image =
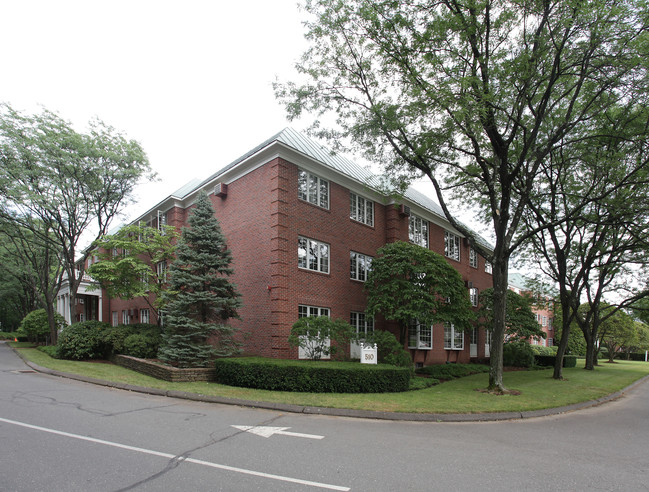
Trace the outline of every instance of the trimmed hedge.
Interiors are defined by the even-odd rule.
[[[547,366],[554,367],[556,359],[556,355],[535,355],[535,361],[536,365],[543,366]],[[563,362],[563,366],[568,368],[572,367],[576,367],[577,361],[577,357],[573,355],[564,355]]]
[[[340,393],[369,393],[400,392],[408,390],[411,374],[411,369],[382,364],[375,365],[345,362],[281,360],[253,357],[246,358],[223,358],[215,361],[216,381],[226,385],[278,391],[287,391],[321,393],[331,392]]]
[[[531,345],[523,341],[516,341],[518,342],[505,343],[503,346],[503,366],[520,367],[531,367],[534,365],[535,359],[534,353]]]
[[[485,373],[489,371],[489,366],[481,364],[437,364],[416,369],[416,373],[430,376],[434,378],[447,380],[466,376],[479,373]]]

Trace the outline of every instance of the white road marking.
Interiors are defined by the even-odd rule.
[[[232,425],[234,428],[257,435],[268,438],[275,434],[296,437],[315,439],[322,439],[326,436],[289,432],[285,431],[291,427],[251,426]]]
[[[182,462],[186,462],[218,469],[275,480],[294,483],[331,490],[346,491],[352,490],[348,487],[339,486],[300,479],[239,468],[181,456],[181,458],[173,454],[156,451],[122,444],[56,430],[7,419],[0,417],[0,421],[5,423],[39,431],[108,446],[155,456],[171,459],[177,458]]]

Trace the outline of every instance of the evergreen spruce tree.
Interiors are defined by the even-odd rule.
[[[165,295],[168,302],[164,319],[163,340],[158,355],[161,360],[179,367],[205,367],[214,357],[231,355],[238,349],[234,339],[234,329],[225,323],[231,318],[239,318],[237,310],[240,305],[240,295],[227,277],[234,271],[229,267],[232,257],[207,194],[200,192],[195,208],[189,219],[189,228],[184,228],[178,244],[176,260],[171,264],[169,271],[169,288]]]

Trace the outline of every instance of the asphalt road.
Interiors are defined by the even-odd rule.
[[[560,415],[523,420],[462,423],[402,422],[286,413],[210,403],[194,402],[117,390],[33,372],[7,347],[0,343],[0,491],[253,491],[257,490],[458,491],[649,490],[649,382],[642,383],[620,399],[596,407]]]

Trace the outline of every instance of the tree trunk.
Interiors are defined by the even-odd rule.
[[[506,316],[506,294],[508,287],[508,260],[501,260],[494,263],[493,268],[493,287],[494,291],[493,304],[493,321],[492,338],[490,350],[490,361],[489,384],[488,389],[498,391],[506,391],[503,381],[503,357],[504,331]]]
[[[595,348],[594,337],[588,336],[586,338],[586,343],[587,347],[586,352],[586,359],[584,369],[589,370],[594,370],[594,366],[596,365],[596,353]]]
[[[562,314],[562,330],[554,367],[553,378],[559,380],[563,379],[562,373],[564,356],[567,349],[571,327],[570,307],[567,301],[567,297],[562,294],[562,298],[564,298],[561,304]]]

